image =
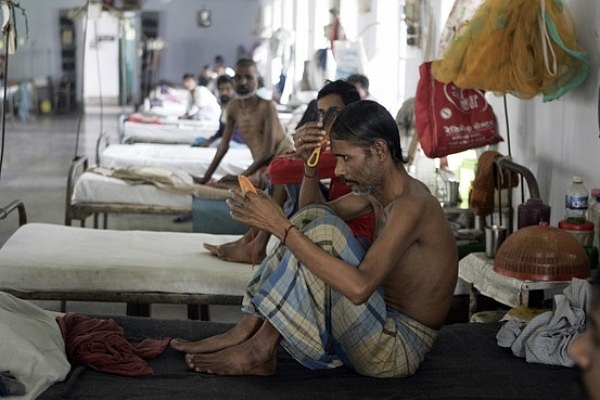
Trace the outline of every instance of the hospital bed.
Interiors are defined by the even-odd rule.
[[[240,235],[213,235],[197,233],[101,230],[42,223],[25,223],[18,228],[0,249],[0,289],[25,299],[69,301],[123,302],[128,304],[128,313],[134,315],[148,315],[150,305],[154,303],[187,304],[189,317],[208,319],[208,305],[240,305],[246,286],[254,272],[253,265],[225,261],[213,256],[203,248],[202,243],[221,244],[238,239]],[[278,242],[273,239],[270,246]]]
[[[109,168],[124,167],[131,165],[147,165],[168,167],[184,171],[193,176],[202,177],[213,159],[217,149],[213,148],[193,147],[187,145],[173,144],[135,143],[131,144],[111,144],[101,151],[99,165]],[[227,152],[213,176],[216,180],[227,174],[238,174],[253,162],[253,158],[248,146],[232,148]]]
[[[574,368],[529,363],[497,345],[496,338],[501,323],[457,323],[443,326],[433,347],[414,376],[403,379],[367,378],[343,367],[330,370],[312,371],[302,366],[279,347],[277,375],[270,377],[223,377],[193,372],[188,369],[181,353],[170,348],[149,363],[155,374],[138,378],[102,373],[81,365],[74,365],[64,381],[51,380],[37,399],[46,400],[73,398],[100,399],[124,398],[165,399],[214,399],[285,398],[290,400],[311,398],[334,399],[570,399],[584,398],[577,384],[578,371]],[[0,250],[0,289],[27,299],[121,301],[211,304],[238,304],[253,270],[252,266],[221,261],[207,254],[200,245],[206,236],[200,234],[93,230],[45,224],[24,224],[16,231]],[[136,343],[148,338],[179,337],[194,341],[230,330],[232,325],[207,321],[165,320],[132,316],[107,316],[91,315],[92,318],[111,318],[123,329],[126,340]],[[11,204],[7,209],[25,211],[23,205]],[[216,243],[218,238],[211,236],[209,241]]]
[[[140,142],[155,143],[178,144],[190,144],[198,137],[208,138],[215,134],[219,127],[218,121],[212,122],[207,121],[183,120],[173,117],[147,116],[142,114],[124,115],[119,116],[119,135],[122,143],[135,143]]]
[[[130,185],[119,179],[101,176],[91,172],[87,172],[89,165],[87,157],[78,157],[72,161],[67,179],[65,210],[65,225],[72,225],[73,220],[79,220],[83,228],[88,217],[93,216],[95,228],[99,225],[98,219],[101,214],[104,218],[103,225],[106,229],[108,214],[146,214],[169,215],[191,215],[191,196],[163,191],[152,185]]]
[[[386,379],[361,376],[345,367],[328,370],[310,370],[293,359],[280,347],[278,351],[278,372],[272,377],[244,376],[226,377],[194,372],[187,368],[182,353],[169,348],[160,356],[149,362],[155,374],[142,377],[127,377],[98,372],[88,367],[74,365],[65,381],[56,383],[39,396],[38,400],[80,399],[97,400],[111,399],[182,400],[194,399],[213,400],[279,399],[294,400],[316,399],[323,400],[398,400],[433,399],[522,400],[526,399],[567,400],[584,398],[577,383],[578,369],[540,364],[532,364],[514,356],[508,349],[498,347],[495,337],[501,323],[461,323],[443,326],[432,349],[427,355],[416,374],[408,378]],[[229,324],[202,321],[174,320],[113,316],[114,321],[124,328],[126,338],[134,343],[146,338],[180,337],[195,340],[222,333],[231,328]]]
[[[119,179],[95,174],[87,171],[90,166],[87,157],[77,157],[72,162],[68,173],[65,212],[65,225],[71,225],[73,220],[80,220],[82,225],[89,216],[94,216],[94,226],[98,227],[98,214],[104,214],[104,226],[106,226],[107,214],[152,214],[181,215],[192,214],[192,196],[168,192],[151,185],[130,185]],[[120,168],[130,166],[159,166],[171,168],[186,172],[191,175],[201,177],[209,166],[216,152],[215,148],[192,147],[187,145],[138,143],[130,144],[112,144],[102,148],[105,139],[101,139],[97,152],[97,165],[109,168]],[[230,148],[213,175],[214,180],[229,174],[236,175],[244,171],[253,161],[252,154],[247,147]],[[224,199],[223,195],[215,195],[208,197]]]

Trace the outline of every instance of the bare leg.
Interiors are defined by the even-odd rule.
[[[189,367],[197,372],[203,372],[220,375],[274,375],[277,370],[277,363],[276,350],[281,337],[278,331],[266,320],[254,336],[236,346],[230,347],[220,351],[208,354],[186,354],[186,361]]]
[[[254,240],[240,240],[219,246],[216,246],[204,244],[204,247],[223,260],[253,264],[259,264],[266,256],[266,249],[270,235],[267,231],[258,231],[254,237]]]
[[[247,244],[251,243],[254,236],[254,231],[250,228],[242,237],[235,241],[223,244],[224,245],[214,245],[206,243],[203,244],[203,247],[211,252],[214,256],[221,257],[219,251],[222,247],[239,246],[243,246]]]
[[[269,232],[261,231],[257,231],[251,229],[244,234],[241,238],[235,241],[221,245],[213,245],[205,243],[204,247],[214,255],[224,260],[229,261],[256,264],[260,263],[266,256],[266,250],[270,236]],[[279,185],[274,186],[272,196],[281,207],[284,204],[287,196],[284,186]]]
[[[239,323],[230,330],[224,333],[196,341],[189,341],[177,338],[173,339],[170,344],[174,349],[188,353],[202,353],[213,352],[237,345],[245,341],[255,334],[262,324],[263,320],[251,315],[245,315]]]

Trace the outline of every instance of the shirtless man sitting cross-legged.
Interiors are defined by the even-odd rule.
[[[277,370],[276,350],[279,344],[299,362],[311,369],[333,368],[343,364],[363,375],[382,377],[402,377],[414,374],[433,344],[450,308],[457,279],[458,259],[454,237],[440,204],[423,183],[411,177],[404,168],[398,130],[395,120],[383,106],[371,101],[361,101],[349,105],[341,111],[331,130],[331,149],[336,158],[335,173],[352,188],[352,192],[326,204],[322,204],[318,189],[318,170],[307,165],[300,194],[300,206],[308,204],[289,220],[271,196],[262,192],[244,194],[233,190],[228,203],[234,219],[277,236],[281,242],[265,259],[248,285],[242,306],[245,315],[237,325],[226,333],[195,342],[173,339],[171,346],[186,353],[185,360],[194,371],[225,375],[274,375]],[[343,221],[371,212],[375,213],[376,225],[373,243],[366,250]],[[297,139],[297,152],[306,161],[314,148],[321,145],[322,134],[313,132]]]

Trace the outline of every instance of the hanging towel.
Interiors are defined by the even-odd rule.
[[[505,156],[495,151],[487,151],[482,153],[478,161],[476,175],[473,181],[470,197],[470,207],[474,209],[475,215],[484,216],[488,215],[494,212],[495,202],[494,194],[496,189],[508,188],[509,182],[511,182],[512,186],[517,186],[519,182],[519,178],[517,172],[504,171],[499,176],[495,163],[496,160]],[[510,178],[508,174],[511,174]]]

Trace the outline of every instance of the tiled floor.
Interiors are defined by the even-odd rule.
[[[4,207],[16,198],[24,201],[28,222],[38,222],[64,224],[65,197],[67,177],[70,164],[75,156],[87,156],[92,164],[95,159],[95,148],[98,137],[103,132],[113,135],[117,134],[117,121],[120,110],[113,110],[101,114],[84,114],[80,120],[79,115],[41,115],[24,122],[18,119],[7,119],[5,129],[2,166],[0,178],[0,207]],[[191,232],[191,223],[174,223],[172,216],[110,216],[108,220],[108,228],[121,230],[132,229],[163,230]],[[108,314],[125,314],[125,305],[112,303],[68,302],[67,311],[86,312]],[[186,306],[158,304],[152,306],[152,316],[159,318],[186,318]],[[242,315],[238,307],[215,306],[210,309],[212,321],[236,322]],[[0,247],[19,226],[16,212],[0,222]],[[59,310],[58,302],[36,302],[47,309]],[[92,226],[91,219],[86,225]]]

